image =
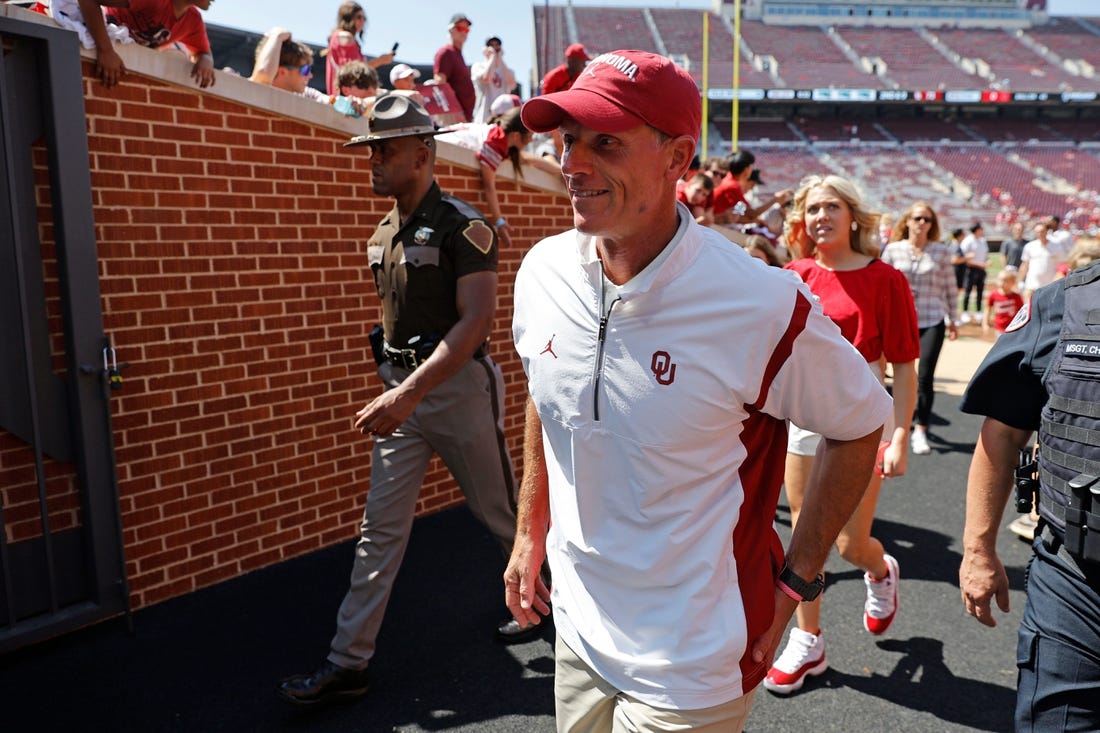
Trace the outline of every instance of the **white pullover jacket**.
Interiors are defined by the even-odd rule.
[[[602,271],[593,239],[573,230],[541,241],[528,253],[516,278],[513,333],[543,429],[552,516],[546,548],[552,573],[555,623],[562,640],[611,685],[650,705],[677,709],[698,709],[728,702],[755,688],[768,670],[748,659],[749,642],[769,627],[773,615],[774,579],[783,562],[783,549],[773,526],[786,449],[786,420],[834,439],[858,439],[882,425],[892,410],[890,397],[795,275],[763,264],[720,235],[696,224],[681,206],[681,226],[667,253],[626,285],[606,320],[601,319]]]

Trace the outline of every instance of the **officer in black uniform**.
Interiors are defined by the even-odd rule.
[[[515,490],[513,469],[503,435],[503,379],[499,368],[487,355],[485,345],[492,327],[497,285],[497,238],[480,213],[465,202],[442,193],[434,178],[435,130],[427,111],[407,97],[389,94],[377,102],[369,119],[370,133],[350,140],[349,145],[367,145],[374,192],[397,202],[368,242],[368,257],[383,307],[384,324],[371,335],[372,347],[385,390],[356,413],[355,427],[374,439],[370,488],[348,592],[338,612],[336,633],[326,660],[315,673],[288,678],[279,685],[279,694],[292,703],[306,705],[359,696],[367,691],[367,670],[386,605],[407,544],[422,481],[432,455],[437,452],[455,477],[473,514],[498,540],[506,557],[510,553],[515,531]],[[517,638],[530,632],[512,621],[497,629],[499,635]]]
[[[1035,488],[1040,520],[1027,578],[1027,599],[1017,641],[1018,686],[1016,710],[1016,731],[1100,731],[1100,482],[1100,262],[1094,262],[1035,292],[991,350],[968,386],[960,408],[965,412],[986,416],[970,467],[960,584],[966,611],[987,626],[996,625],[990,604],[993,597],[1002,611],[1008,611],[1008,579],[996,551],[996,539],[1018,464],[1025,464],[1018,473],[1025,489]],[[1031,435],[1039,429],[1038,481],[1031,480],[1037,466],[1030,463]],[[1024,495],[1018,509],[1025,510],[1029,497]]]

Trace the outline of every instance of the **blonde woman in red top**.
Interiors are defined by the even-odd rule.
[[[905,276],[877,258],[877,215],[863,208],[860,190],[847,179],[833,175],[805,178],[793,199],[792,209],[787,219],[788,243],[800,257],[786,266],[804,279],[826,313],[867,362],[868,367],[882,381],[886,362],[892,364],[894,404],[892,425],[888,422],[883,431],[884,444],[862,500],[835,542],[842,558],[863,570],[867,594],[863,615],[863,626],[873,634],[883,634],[893,622],[897,609],[898,563],[870,533],[883,477],[902,476],[906,470],[909,426],[916,397],[916,360],[920,353],[915,306]],[[766,689],[783,695],[801,689],[807,675],[822,674],[827,668],[820,618],[820,595],[815,601],[800,603],[796,612],[797,627],[792,629],[786,649],[775,661],[764,682]],[[784,481],[795,533],[802,506],[804,488],[812,471],[820,436],[791,425]]]

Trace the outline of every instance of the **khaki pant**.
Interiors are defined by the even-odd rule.
[[[559,636],[555,650],[556,659],[555,686],[557,731],[561,733],[652,733],[690,730],[694,733],[741,733],[751,709],[755,690],[741,697],[717,706],[694,710],[674,710],[651,707],[613,688],[561,641]]]
[[[388,600],[406,549],[423,478],[433,454],[438,454],[456,479],[475,518],[489,530],[500,544],[505,560],[510,552],[516,526],[513,470],[503,435],[503,380],[499,367],[488,357],[472,360],[426,395],[409,418],[392,436],[374,439],[370,491],[368,495],[348,591],[337,614],[337,626],[328,659],[341,667],[364,670],[371,659]],[[378,373],[389,390],[399,385],[412,372],[386,363],[381,366]]]

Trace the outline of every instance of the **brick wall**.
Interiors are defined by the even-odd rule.
[[[127,570],[134,607],[145,606],[355,536],[370,476],[370,441],[351,428],[355,411],[380,390],[366,336],[381,315],[362,244],[391,202],[373,195],[361,153],[340,144],[365,125],[318,105],[222,73],[212,91],[200,91],[188,80],[189,64],[172,55],[124,46],[124,59],[131,71],[123,84],[109,91],[95,80],[88,54],[83,67],[94,213],[105,329],[128,367],[122,391],[113,393],[112,410]],[[518,465],[525,381],[510,343],[510,307],[514,275],[526,248],[540,237],[571,227],[569,205],[553,178],[529,170],[523,182],[498,177],[505,215],[513,225],[515,248],[501,252],[501,282],[491,352],[506,373],[508,442]],[[436,176],[446,189],[486,210],[471,153],[444,145],[440,150]],[[462,496],[438,460],[431,466],[416,510],[422,514],[459,504]],[[0,442],[5,477],[34,477],[13,456],[9,435]],[[72,483],[60,479],[58,494]]]

